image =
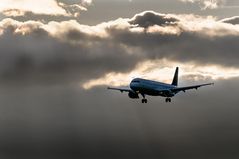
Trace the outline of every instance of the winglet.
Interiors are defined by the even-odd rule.
[[[174,77],[172,83],[172,85],[177,86],[178,84],[178,76],[179,68],[177,66],[175,72]]]

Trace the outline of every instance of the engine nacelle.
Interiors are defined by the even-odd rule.
[[[140,98],[139,97],[139,95],[138,94],[133,92],[129,92],[128,94],[129,98],[136,99]]]

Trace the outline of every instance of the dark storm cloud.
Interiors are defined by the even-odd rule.
[[[128,98],[126,94],[119,94],[119,92],[111,92],[105,91],[105,88],[96,88],[90,91],[86,91],[70,86],[60,86],[26,87],[22,89],[1,86],[0,93],[0,113],[1,118],[0,122],[2,130],[0,133],[0,153],[5,159],[24,158],[45,158],[49,159],[62,158],[101,158],[105,159],[112,158],[117,158],[122,159],[129,158],[150,159],[148,158],[177,159],[198,159],[202,158],[211,159],[217,159],[238,158],[239,154],[238,149],[239,137],[238,96],[239,91],[238,84],[238,78],[227,80],[217,80],[215,86],[203,88],[196,91],[189,91],[185,94],[181,93],[173,99],[173,103],[169,104],[165,103],[163,98],[157,97],[152,98],[148,97],[149,101],[147,106],[140,104],[140,100],[133,100]]]
[[[153,34],[148,33],[142,34],[141,33],[137,34],[129,32],[125,32],[114,30],[112,34],[117,35],[115,39],[116,41],[132,47],[139,47],[143,49],[141,51],[145,57],[149,59],[161,59],[166,58],[177,61],[182,62],[192,61],[199,64],[217,64],[225,66],[233,67],[238,67],[238,62],[239,58],[238,53],[239,47],[237,44],[239,41],[239,36],[232,35],[214,38],[209,37],[200,35],[193,32],[183,32],[179,35],[163,35],[159,33]]]
[[[111,29],[110,34],[115,37],[114,41],[122,43],[130,47],[134,47],[141,48],[142,53],[146,58],[153,59],[159,59],[166,58],[182,62],[191,61],[198,63],[217,64],[227,66],[233,66],[238,67],[238,53],[239,47],[237,44],[239,41],[239,37],[236,30],[231,29],[230,26],[227,28],[218,22],[212,20],[210,21],[214,23],[218,23],[212,28],[206,28],[207,23],[198,30],[190,30],[190,28],[186,28],[182,25],[187,22],[181,18],[181,20],[177,20],[167,15],[161,15],[151,12],[145,12],[145,14],[139,15],[129,22],[133,24],[147,29],[150,26],[162,26],[161,31],[149,32],[132,32],[128,30]],[[196,26],[202,22],[198,21],[194,21],[190,27],[192,28]],[[174,30],[172,29],[176,29],[176,33],[169,33]],[[171,26],[171,28],[167,28],[165,25]]]
[[[108,41],[92,36],[92,37],[78,31],[72,30],[67,31],[63,38],[70,39],[73,41],[77,40],[77,41],[82,43],[75,45],[63,42],[54,38],[50,37],[48,33],[42,29],[34,29],[31,33],[26,35],[16,34],[13,33],[14,28],[7,28],[0,38],[1,60],[1,69],[0,71],[1,79],[8,83],[10,81],[32,83],[30,82],[57,83],[60,81],[66,82],[75,82],[87,79],[91,77],[97,77],[109,71],[120,71],[127,70],[137,62],[137,58],[131,55],[127,55],[124,49]],[[89,42],[94,44],[94,48],[85,46]]]
[[[145,12],[139,15],[136,15],[130,23],[134,25],[139,25],[137,26],[147,28],[154,25],[156,25],[163,26],[175,24],[178,20],[179,21],[177,18],[170,16],[163,15],[155,13],[156,12],[149,11],[147,12]]]
[[[26,21],[30,20],[39,21],[45,22],[54,21],[65,21],[74,19],[76,20],[79,18],[77,17],[72,17],[61,15],[49,15],[39,14],[35,14],[31,12],[25,12],[25,14],[21,16],[22,15],[16,16],[3,16],[6,18],[11,18],[18,21]]]
[[[136,64],[148,60],[166,59],[181,62],[193,62],[199,65],[212,64],[233,67],[238,67],[238,54],[237,54],[239,38],[236,25],[232,25],[203,17],[188,15],[174,15],[160,14],[150,11],[136,15],[131,19],[119,19],[94,26],[82,25],[75,21],[51,22],[46,24],[34,21],[20,22],[10,19],[6,19],[1,22],[1,30],[2,34],[0,37],[1,60],[0,78],[4,81],[10,81],[30,83],[54,83],[63,82],[67,83],[82,82],[88,79],[97,78],[109,72],[122,72],[129,71],[135,68]],[[214,27],[208,28],[207,23],[212,23]]]

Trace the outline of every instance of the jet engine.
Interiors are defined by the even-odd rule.
[[[137,93],[133,92],[129,92],[128,94],[129,98],[136,99],[140,98],[139,97]]]

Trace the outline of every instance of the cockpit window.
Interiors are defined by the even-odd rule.
[[[136,83],[140,83],[140,81],[136,80],[132,82]]]

